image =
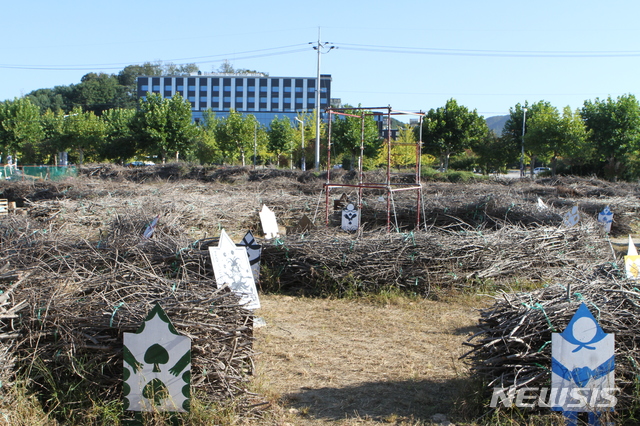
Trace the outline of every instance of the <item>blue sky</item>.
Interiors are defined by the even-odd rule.
[[[516,103],[548,101],[560,109],[564,107],[580,108],[585,100],[627,94],[639,95],[640,35],[640,4],[637,0],[601,1],[582,0],[494,1],[401,1],[395,2],[347,1],[303,2],[297,1],[259,2],[251,0],[241,2],[219,1],[187,2],[141,0],[100,2],[29,0],[4,4],[0,69],[0,100],[13,99],[37,89],[78,83],[86,72],[116,73],[127,65],[156,61],[198,64],[202,71],[216,71],[226,59],[235,67],[268,72],[271,76],[316,77],[317,55],[311,44],[321,40],[338,47],[321,56],[321,73],[333,75],[332,96],[352,105],[371,107],[387,106],[404,111],[424,111],[442,106],[451,98],[486,117],[507,114]]]

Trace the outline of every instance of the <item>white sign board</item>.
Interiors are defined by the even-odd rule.
[[[356,231],[359,226],[359,215],[360,217],[359,211],[355,208],[353,204],[349,203],[346,208],[342,210],[342,217],[341,228],[346,231]]]
[[[582,303],[563,332],[559,333],[552,333],[552,363],[551,392],[549,403],[553,410],[569,413],[588,412],[592,413],[612,410],[616,403],[614,375],[614,334],[605,333],[584,303]]]
[[[264,235],[265,235],[265,239],[269,239],[276,238],[279,234],[279,230],[278,225],[276,219],[275,213],[269,209],[266,205],[262,205],[264,206],[259,214],[260,217]]]
[[[638,279],[640,276],[640,256],[638,256],[637,249],[630,235],[629,234],[628,253],[625,257],[624,255],[626,277],[629,279]]]
[[[610,233],[613,220],[613,213],[610,209],[607,205],[603,211],[599,213],[598,218],[598,223],[600,223],[603,227],[603,228],[606,233]]]
[[[189,411],[190,397],[191,341],[188,337],[179,335],[164,311],[158,303],[149,313],[136,333],[123,333],[123,372],[124,376],[123,391],[124,409],[132,411],[171,411],[184,412]]]
[[[565,227],[569,228],[574,226],[579,222],[580,218],[579,212],[578,210],[578,206],[574,206],[570,211],[566,213],[563,219],[563,223]]]
[[[538,196],[537,201],[537,207],[540,211],[548,209],[548,207],[546,203],[540,198]]]
[[[209,247],[215,278],[218,288],[228,284],[232,291],[240,296],[240,303],[247,309],[251,310],[260,308],[260,303],[254,279],[246,249],[242,247],[237,247],[223,229],[220,236],[218,247]]]

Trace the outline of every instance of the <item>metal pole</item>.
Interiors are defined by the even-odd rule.
[[[523,108],[523,116],[522,131],[521,152],[520,169],[520,173],[521,177],[525,177],[524,168],[524,145],[525,127],[526,117],[527,107]]]
[[[299,122],[301,126],[301,147],[302,151],[301,160],[301,169],[302,171],[306,171],[306,164],[305,149],[304,128],[304,120],[301,120],[296,117],[295,116],[295,120]]]
[[[320,30],[318,27],[317,57],[317,70],[316,93],[315,105],[316,113],[316,133],[315,150],[315,154],[314,169],[319,172],[320,156],[320,63],[321,53]]]

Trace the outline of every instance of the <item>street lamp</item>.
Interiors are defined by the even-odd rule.
[[[521,177],[524,177],[525,173],[524,172],[524,146],[525,126],[527,109],[525,106],[523,109],[523,116],[522,131],[521,152],[520,169],[520,173]]]
[[[317,172],[319,170],[320,156],[320,96],[321,92],[320,83],[320,57],[323,48],[327,47],[327,53],[331,50],[335,48],[335,46],[329,46],[330,42],[321,43],[320,38],[320,28],[318,28],[318,39],[317,44],[312,48],[317,51],[317,73],[315,106],[316,112],[316,131],[315,154],[315,158],[314,167]]]
[[[304,129],[304,121],[299,119],[298,117],[295,117],[295,120],[301,123],[301,147],[302,151],[301,164],[301,169],[302,171],[306,171],[306,165],[305,150]]]

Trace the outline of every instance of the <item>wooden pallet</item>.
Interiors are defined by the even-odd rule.
[[[6,199],[0,199],[0,216],[4,216],[8,214],[8,200]]]

